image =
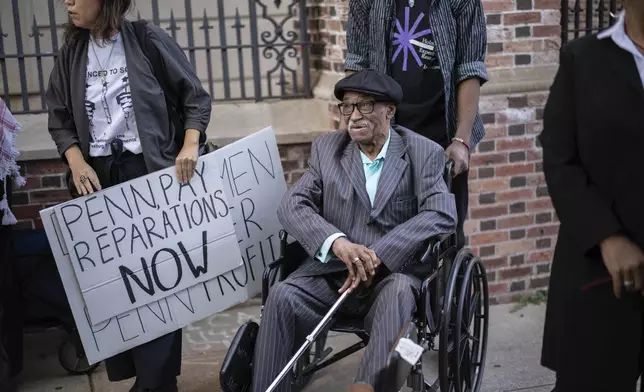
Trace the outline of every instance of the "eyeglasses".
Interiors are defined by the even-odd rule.
[[[361,114],[369,114],[374,111],[375,101],[370,100],[368,101],[363,101],[356,103],[341,103],[337,105],[342,115],[352,115],[356,107]]]

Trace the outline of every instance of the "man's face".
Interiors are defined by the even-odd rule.
[[[383,144],[386,140],[390,125],[390,121],[395,113],[395,108],[392,104],[376,102],[373,97],[364,94],[353,92],[345,92],[340,108],[341,112],[348,123],[348,132],[352,140],[360,144],[365,145]]]

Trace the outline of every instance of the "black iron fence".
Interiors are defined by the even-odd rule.
[[[585,35],[590,35],[603,30],[613,24],[616,16],[622,7],[622,1],[618,0],[561,0],[561,8],[562,44]]]
[[[137,3],[138,8],[131,19],[144,18],[166,30],[181,46],[214,101],[256,101],[308,97],[312,96],[309,69],[309,43],[306,28],[306,0],[151,0]],[[61,43],[64,24],[69,22],[66,12],[58,0],[46,0],[43,8],[43,0],[4,0],[0,6],[0,95],[15,114],[46,112],[45,92],[49,75]]]

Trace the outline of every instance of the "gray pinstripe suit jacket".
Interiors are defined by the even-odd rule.
[[[338,258],[333,258],[327,263],[322,263],[313,257],[328,236],[338,232],[344,232],[349,240],[372,248],[390,272],[399,272],[408,264],[414,261],[414,256],[420,251],[424,241],[432,237],[453,232],[456,226],[456,211],[454,198],[447,188],[443,178],[444,164],[444,151],[439,145],[403,127],[394,126],[372,209],[365,184],[365,177],[357,143],[353,142],[346,131],[336,131],[320,137],[313,142],[309,168],[299,181],[286,193],[278,210],[278,217],[285,230],[299,241],[310,256],[291,276],[315,276],[346,270],[345,266]]]

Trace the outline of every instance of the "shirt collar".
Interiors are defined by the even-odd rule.
[[[373,161],[368,157],[360,150],[360,153],[363,164],[372,164],[377,162],[381,160],[384,160],[388,149],[390,138],[391,132],[391,128],[388,133],[387,139],[382,148],[380,152],[377,156]]]
[[[621,10],[618,16],[617,20],[614,25],[607,29],[603,31],[597,35],[598,39],[605,39],[610,37],[618,46],[627,51],[633,54],[636,58],[644,56],[637,48],[633,42],[627,34],[625,30],[625,10]]]

